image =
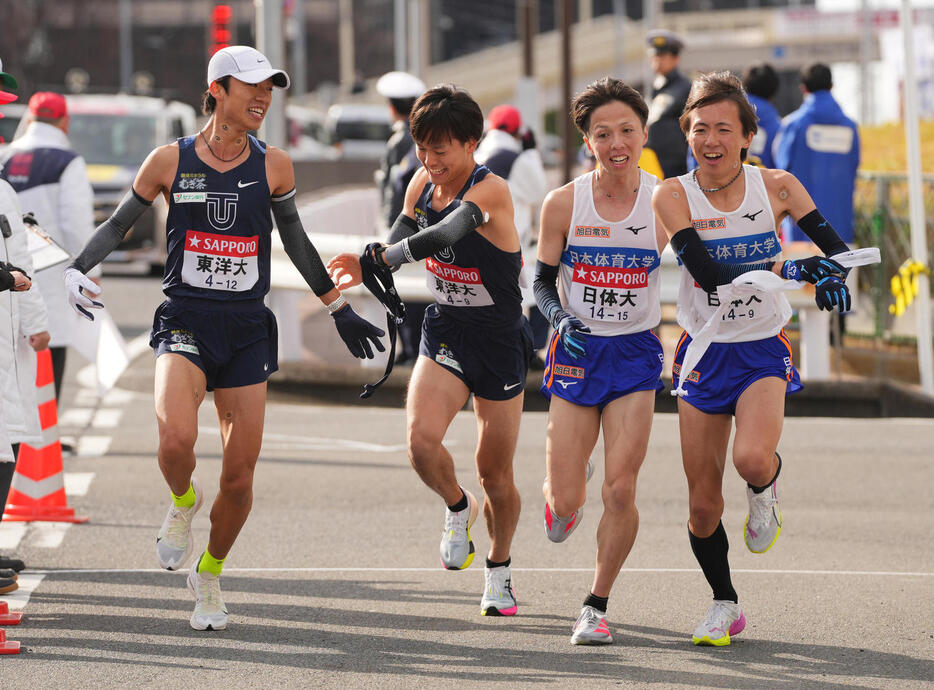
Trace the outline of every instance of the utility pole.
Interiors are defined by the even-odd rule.
[[[563,169],[563,183],[572,180],[572,163],[574,159],[575,142],[573,135],[573,126],[569,114],[572,92],[571,28],[573,11],[573,0],[558,0],[559,8],[559,22],[561,29],[561,68],[562,94],[558,119],[564,152]]]
[[[132,52],[132,13],[131,0],[120,0],[118,9],[119,27],[120,73],[120,91],[124,93],[130,93],[133,67]]]
[[[257,47],[268,59],[272,67],[281,67],[284,61],[283,30],[283,0],[253,0],[256,13],[256,25]],[[285,93],[277,93],[273,97],[263,123],[260,129],[260,135],[267,143],[285,149],[287,144],[285,113]]]
[[[538,0],[519,0],[517,7],[517,22],[521,47],[522,59],[521,74],[516,89],[516,106],[520,112],[524,123],[539,136],[542,132],[542,128],[539,98],[539,84],[534,75],[534,38],[537,32],[538,6]]]
[[[349,93],[355,81],[355,61],[353,15],[353,0],[339,0],[338,10],[339,67],[340,83],[345,92]]]
[[[408,66],[407,61],[406,0],[394,0],[394,16],[393,20],[394,42],[394,69],[398,71],[407,71]]]
[[[293,0],[290,4],[291,10],[290,22],[292,30],[291,35],[291,58],[289,67],[290,77],[290,98],[299,99],[305,95],[307,79],[306,66],[306,31],[304,11],[304,0]]]

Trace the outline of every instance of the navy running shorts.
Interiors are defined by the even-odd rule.
[[[422,329],[419,354],[433,360],[462,380],[475,397],[492,400],[508,400],[524,392],[529,363],[533,352],[531,327],[524,316],[518,320],[515,328],[502,330],[479,328],[458,323],[440,314],[436,305],[432,304],[426,309]]]
[[[277,325],[273,313],[259,300],[228,302],[190,298],[168,298],[155,311],[150,341],[156,357],[168,353],[180,354],[200,368],[205,374],[208,392],[218,388],[234,388],[263,382],[278,369],[277,348]]]
[[[554,395],[580,406],[603,408],[614,400],[634,392],[646,390],[658,391],[663,388],[661,377],[664,357],[661,342],[652,331],[612,336],[586,335],[585,355],[577,359],[571,358],[557,334],[553,333],[548,349],[541,392],[547,399]]]
[[[711,343],[695,369],[690,373],[684,384],[687,395],[684,400],[701,411],[710,414],[735,414],[736,404],[741,394],[755,381],[768,377],[776,377],[787,381],[786,395],[795,393],[803,388],[797,371],[793,364],[791,346],[786,334],[782,331],[775,336],[759,340],[734,343]],[[673,387],[677,388],[681,372],[681,363],[691,338],[685,331],[677,344],[673,366]]]

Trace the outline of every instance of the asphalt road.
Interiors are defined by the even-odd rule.
[[[64,459],[67,476],[84,487],[69,502],[91,521],[67,528],[39,523],[0,525],[0,553],[13,549],[29,563],[20,593],[4,598],[27,614],[22,625],[5,630],[25,648],[19,656],[0,657],[0,684],[12,687],[62,688],[127,686],[420,687],[499,685],[713,687],[934,687],[934,496],[930,489],[934,419],[787,419],[780,449],[785,461],[780,489],[785,523],[780,539],[766,555],[749,554],[742,543],[745,491],[735,471],[727,470],[725,518],[735,582],[749,623],[728,649],[696,648],[689,634],[705,612],[711,594],[690,552],[686,531],[686,485],[681,472],[675,415],[657,414],[639,488],[640,534],[611,597],[608,616],[616,644],[602,649],[570,646],[570,629],[591,582],[602,475],[598,462],[580,529],[563,545],[548,543],[541,526],[545,412],[525,413],[514,467],[524,506],[511,557],[520,613],[512,619],[481,617],[482,559],[464,572],[443,571],[437,561],[444,506],[417,478],[406,460],[402,409],[326,406],[273,396],[267,409],[265,444],[257,471],[253,512],[227,562],[222,580],[231,626],[224,632],[195,632],[187,623],[193,604],[182,574],[157,570],[153,541],[170,499],[156,464],[151,354],[143,353],[109,396],[97,400],[71,366],[64,397],[62,432],[77,439],[80,455]],[[156,280],[110,279],[104,295],[129,338],[145,331],[159,297]],[[209,398],[201,410],[197,473],[211,498],[216,492],[221,457],[216,417]],[[480,495],[472,460],[476,431],[471,412],[462,412],[446,437],[463,485]],[[195,517],[195,540],[202,549],[209,531],[208,509]],[[472,531],[480,557],[487,551],[488,539],[480,523]]]

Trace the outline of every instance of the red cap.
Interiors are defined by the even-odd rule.
[[[28,106],[30,112],[37,117],[48,119],[58,119],[67,115],[67,110],[65,98],[60,94],[52,92],[37,92],[30,98]]]
[[[489,113],[488,117],[490,128],[503,130],[510,134],[517,134],[521,125],[521,116],[519,110],[510,105],[500,105],[493,108]]]

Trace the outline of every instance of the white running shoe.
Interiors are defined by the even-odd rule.
[[[190,508],[179,508],[172,503],[164,521],[157,535],[156,549],[158,561],[161,567],[172,571],[177,570],[185,565],[193,553],[193,541],[191,523],[193,518],[203,503],[204,495],[196,478],[192,477],[191,484],[196,496],[195,502]]]
[[[476,519],[479,511],[479,506],[475,497],[465,489],[462,489],[468,501],[468,507],[455,513],[445,508],[445,525],[440,544],[440,557],[443,567],[450,570],[458,570],[467,568],[473,561],[475,550],[469,530]]]
[[[745,629],[746,621],[745,616],[739,604],[728,600],[714,600],[708,610],[704,620],[698,625],[693,634],[692,639],[695,645],[728,646],[731,642],[731,636],[736,635]]]
[[[746,490],[749,508],[744,527],[744,540],[747,547],[753,553],[763,553],[769,550],[780,534],[782,523],[782,515],[778,504],[776,479],[768,488],[757,494],[748,485]]]
[[[222,597],[219,582],[219,576],[207,572],[199,573],[196,566],[190,570],[187,581],[188,587],[196,597],[196,605],[190,620],[191,627],[196,630],[210,630],[217,631],[226,629],[228,621],[228,613]]]
[[[554,543],[560,543],[566,540],[577,527],[582,517],[583,506],[567,517],[560,517],[554,513],[546,501],[544,515],[544,528],[547,538]],[[588,460],[586,468],[586,478],[585,483],[589,481],[594,471],[594,467],[592,461]]]
[[[485,568],[485,588],[481,603],[481,615],[488,616],[514,616],[517,612],[517,603],[511,581],[510,567],[508,565],[494,568]]]
[[[604,645],[613,643],[613,639],[604,613],[589,605],[584,605],[574,627],[570,643],[577,645]]]

